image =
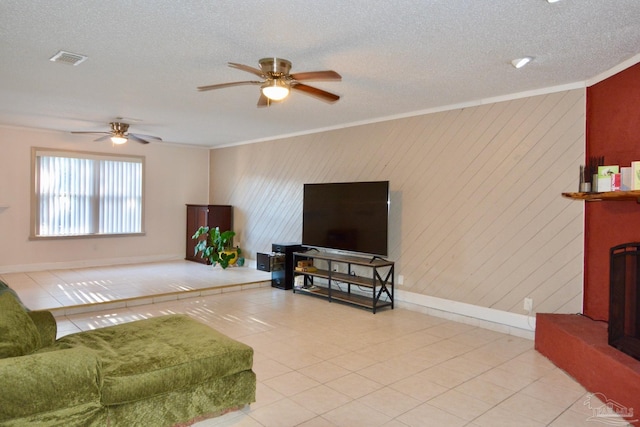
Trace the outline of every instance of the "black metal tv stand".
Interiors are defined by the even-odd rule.
[[[378,309],[385,307],[394,308],[394,262],[385,260],[379,257],[368,258],[324,252],[308,251],[306,252],[293,252],[294,276],[304,276],[304,284],[300,287],[294,286],[293,292],[311,295],[328,299],[330,302],[335,301],[349,304],[372,310],[374,315]],[[298,261],[313,260],[313,267],[297,268]],[[371,271],[365,276],[353,275],[353,265],[360,271]]]

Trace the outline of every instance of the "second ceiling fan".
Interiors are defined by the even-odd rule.
[[[110,122],[111,131],[72,131],[73,134],[102,134],[103,136],[94,141],[100,141],[110,139],[113,143],[118,145],[126,143],[130,139],[143,144],[149,144],[149,140],[160,141],[163,140],[159,137],[148,135],[129,133],[129,124],[120,122]]]
[[[342,76],[333,70],[305,72],[290,74],[291,62],[285,59],[277,58],[264,58],[259,60],[260,68],[236,63],[228,63],[230,67],[245,71],[260,77],[262,80],[243,81],[224,83],[198,87],[199,92],[235,86],[248,85],[259,85],[261,89],[257,107],[267,107],[273,102],[280,101],[287,97],[292,89],[308,94],[326,102],[332,103],[338,101],[340,97],[334,94],[301,82],[304,81],[340,81]]]

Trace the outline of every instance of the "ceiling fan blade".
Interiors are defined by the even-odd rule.
[[[263,78],[265,77],[261,69],[242,64],[234,63],[229,62],[228,65],[233,68],[248,72]]]
[[[289,75],[294,79],[300,81],[305,80],[309,81],[310,80],[340,80],[342,79],[341,75],[334,71],[330,70],[324,71],[317,71],[296,73]]]
[[[241,81],[237,82],[233,82],[203,86],[197,87],[198,91],[205,91],[223,88],[235,86],[248,85],[260,85],[264,82],[258,81]]]
[[[110,133],[108,133],[108,134],[99,138],[94,140],[94,142],[97,142],[106,140],[110,138],[111,138],[112,134]]]
[[[132,136],[141,139],[149,140],[149,139],[157,141],[162,141],[162,138],[155,136],[135,133],[128,133],[128,136]]]
[[[332,103],[337,101],[341,98],[339,96],[323,90],[310,86],[300,83],[292,84],[291,87],[293,89],[298,90],[312,96],[314,96],[326,102]]]
[[[105,134],[109,135],[112,133],[110,132],[89,131],[71,131],[72,134]]]
[[[129,133],[127,136],[128,139],[132,140],[145,144],[149,144],[149,140],[148,142],[145,138],[141,137],[143,135],[138,135]]]

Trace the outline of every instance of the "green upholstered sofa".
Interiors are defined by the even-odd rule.
[[[253,352],[251,347],[236,341],[185,315],[168,315],[72,334],[56,340],[56,321],[49,311],[27,311],[13,292],[0,293],[0,426],[138,426],[189,425],[195,421],[240,408],[255,401],[256,378],[252,370]]]

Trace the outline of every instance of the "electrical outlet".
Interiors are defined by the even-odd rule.
[[[526,313],[531,313],[533,310],[533,299],[528,297],[526,297],[525,299],[524,297],[523,309],[528,312]]]
[[[399,275],[397,281],[398,285],[402,285],[404,282],[404,277],[403,275]]]

